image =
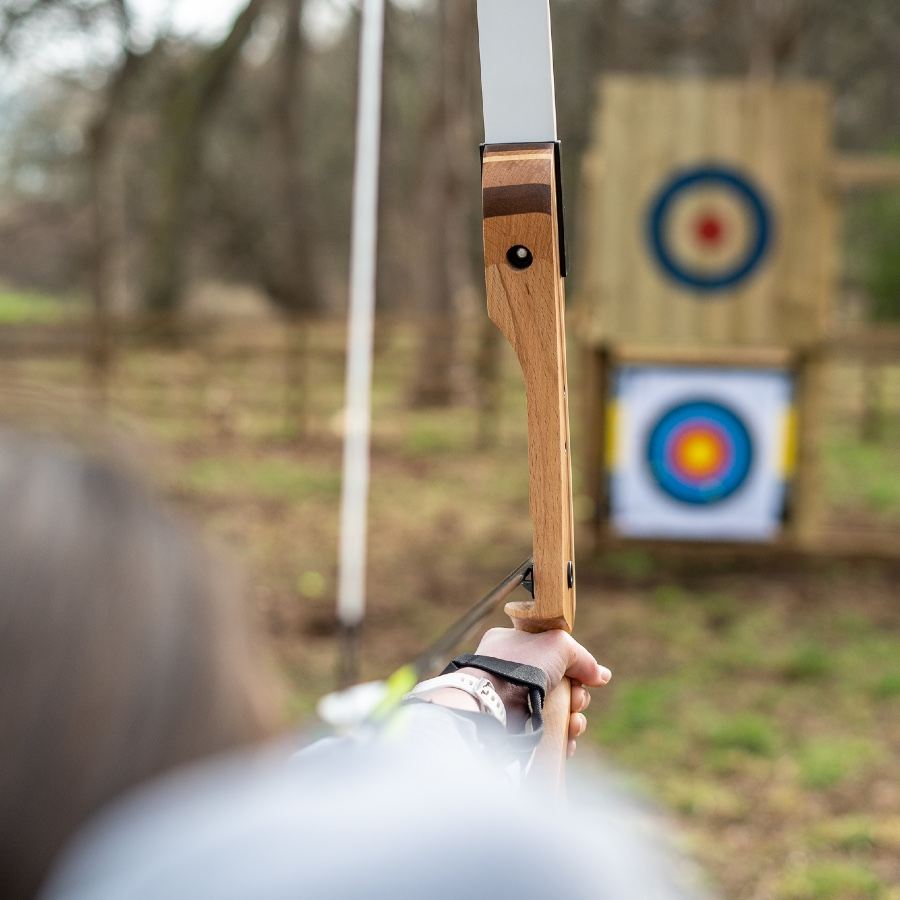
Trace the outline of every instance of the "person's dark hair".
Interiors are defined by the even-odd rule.
[[[255,741],[271,733],[276,702],[248,630],[242,600],[217,561],[202,550],[189,529],[164,510],[144,488],[110,464],[46,441],[0,431],[0,882],[0,896],[8,900],[33,896],[64,843],[93,812],[126,790],[179,765]]]

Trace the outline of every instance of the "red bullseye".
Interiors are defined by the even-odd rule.
[[[762,196],[742,173],[723,167],[713,166],[687,169],[676,174],[664,184],[650,206],[647,224],[652,252],[664,273],[693,292],[710,294],[727,291],[748,276],[762,261],[771,245],[771,214]]]
[[[704,212],[697,219],[694,226],[695,233],[700,242],[710,247],[716,247],[723,241],[725,229],[724,224],[720,218],[716,215],[708,212]]]

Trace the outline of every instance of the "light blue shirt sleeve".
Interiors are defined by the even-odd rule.
[[[323,742],[296,757],[291,746],[276,747],[252,757],[232,759],[177,774],[125,800],[90,826],[74,843],[45,890],[42,900],[355,900],[473,900],[488,897],[542,900],[563,896],[572,900],[687,900],[701,895],[648,835],[641,813],[595,778],[589,789],[601,797],[586,810],[564,810],[547,799],[517,790],[484,758],[474,722],[443,709],[422,704],[405,711],[407,732],[405,740]],[[574,795],[587,796],[588,791],[573,787]]]

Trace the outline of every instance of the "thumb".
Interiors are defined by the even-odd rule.
[[[590,687],[599,687],[609,683],[613,673],[607,668],[599,664],[592,654],[569,634],[560,631],[562,638],[560,649],[563,653],[565,673],[566,677]]]

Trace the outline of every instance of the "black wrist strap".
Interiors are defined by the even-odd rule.
[[[543,708],[547,693],[549,680],[547,674],[541,669],[536,667],[501,659],[473,654],[464,654],[453,659],[441,674],[448,674],[463,668],[476,668],[526,689],[531,725],[531,730],[518,735],[511,735],[513,739],[524,742],[529,753],[539,743],[543,730]]]

